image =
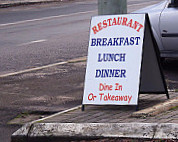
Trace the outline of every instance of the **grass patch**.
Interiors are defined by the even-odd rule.
[[[177,110],[178,108],[178,106],[174,106],[176,107],[173,107],[169,110]]]
[[[27,112],[22,112],[22,113],[16,116],[15,118],[22,118],[27,116],[31,113]]]

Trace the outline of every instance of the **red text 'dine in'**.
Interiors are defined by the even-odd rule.
[[[95,34],[100,31],[104,29],[105,28],[112,26],[116,26],[119,25],[128,27],[133,29],[137,31],[137,32],[141,32],[140,31],[143,27],[143,25],[139,23],[139,22],[132,19],[128,19],[127,17],[116,17],[112,18],[106,19],[98,23],[94,26],[92,28],[93,33]]]
[[[113,86],[111,85],[107,85],[105,82],[104,84],[100,83],[99,86],[99,91],[104,91],[108,90],[111,91]]]
[[[112,91],[113,89],[113,85],[109,85],[105,83],[100,83],[99,86],[99,91]],[[118,84],[120,83],[115,83],[115,89],[114,90],[118,91],[122,91],[122,85]]]

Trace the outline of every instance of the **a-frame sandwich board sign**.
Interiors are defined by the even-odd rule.
[[[84,111],[84,104],[103,105],[138,105],[138,99],[139,93],[165,93],[169,97],[166,85],[162,71],[159,63],[159,59],[158,48],[153,36],[148,16],[147,14],[129,14],[125,15],[112,15],[92,17],[91,23],[89,44],[88,53],[87,67],[86,71],[84,91],[82,107]]]

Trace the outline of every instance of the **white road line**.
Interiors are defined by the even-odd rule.
[[[62,15],[54,16],[45,17],[37,19],[33,19],[29,20],[20,21],[12,23],[0,24],[0,27],[8,26],[12,25],[23,24],[29,22],[39,21],[52,19],[55,18],[59,18],[72,16],[77,15],[89,13],[96,12],[96,10],[92,11],[88,11],[75,13],[74,13],[66,15]]]
[[[39,70],[47,68],[56,66],[61,65],[67,64],[68,63],[72,63],[86,61],[86,56],[82,57],[81,57],[74,59],[72,59],[67,61],[55,63],[39,67],[32,68],[24,70],[23,70],[16,72],[9,73],[1,75],[0,74],[0,78],[6,77],[10,76],[17,75],[25,73]]]
[[[67,63],[69,62],[60,62],[58,63],[50,64],[45,66],[32,68],[30,69],[23,70],[16,72],[6,74],[2,75],[0,75],[0,78],[11,76],[20,74],[29,72],[34,71],[35,71],[47,68],[59,65],[62,65]]]
[[[29,45],[30,44],[43,42],[48,41],[45,39],[41,39],[43,40],[38,40],[32,41],[25,43],[19,44],[19,46]]]

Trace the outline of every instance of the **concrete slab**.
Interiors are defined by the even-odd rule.
[[[50,140],[50,142],[56,141],[58,140],[63,141],[68,140],[79,140],[103,138],[127,138],[148,139],[161,139],[178,140],[178,124],[170,123],[163,124],[153,123],[35,123],[37,124],[32,124],[30,128],[29,125],[25,126],[20,130],[12,135],[12,142],[24,142],[28,139],[28,142],[32,142],[41,141],[46,142]],[[28,129],[28,134],[27,132]]]

